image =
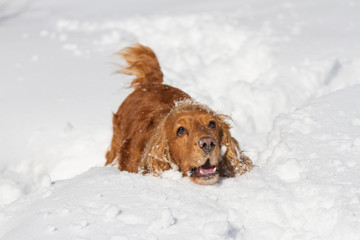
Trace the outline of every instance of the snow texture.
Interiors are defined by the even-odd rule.
[[[355,1],[267,1],[263,0],[193,1],[188,0],[160,1],[98,1],[13,0],[0,2],[0,240],[29,239],[99,239],[114,240],[137,239],[214,239],[275,240],[332,239],[359,240],[360,232],[360,47],[360,4]],[[198,186],[175,170],[165,172],[161,177],[145,176],[120,171],[112,167],[104,167],[104,155],[112,137],[111,115],[131,90],[126,88],[131,78],[119,75],[111,75],[123,62],[112,54],[136,41],[149,46],[157,53],[167,84],[180,88],[218,112],[230,115],[234,121],[232,132],[256,166],[250,173],[234,178],[224,179],[212,186]]]

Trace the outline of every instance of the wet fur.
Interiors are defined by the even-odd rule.
[[[199,137],[210,135],[215,138],[218,144],[211,157],[212,164],[217,167],[220,176],[232,177],[238,174],[242,174],[250,170],[252,166],[251,160],[241,151],[238,142],[230,135],[229,117],[216,113],[207,107],[196,102],[187,94],[179,89],[163,84],[163,74],[155,54],[151,49],[139,44],[123,49],[119,54],[127,61],[128,65],[117,72],[136,76],[129,86],[135,89],[123,102],[113,117],[113,135],[110,147],[106,154],[106,165],[115,163],[120,170],[131,172],[151,173],[158,176],[164,171],[176,167],[185,177],[189,175],[189,167],[198,167],[196,162],[189,156],[196,156],[200,159],[204,159],[202,150],[195,145]],[[176,144],[179,142],[186,143],[185,139],[177,139],[175,131],[176,127],[171,125],[176,123],[178,116],[185,122],[192,121],[192,117],[200,122],[190,130],[194,144]],[[217,130],[211,131],[199,124],[211,120],[216,121]],[[214,184],[219,177],[210,180],[206,179],[190,178],[195,182],[201,184]],[[221,156],[220,151],[222,146],[226,146],[226,151]]]

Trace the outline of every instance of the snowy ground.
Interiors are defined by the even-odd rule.
[[[360,239],[360,84],[360,5],[355,1],[249,1],[179,1],[88,1],[22,0],[0,1],[0,231],[0,239],[247,239]],[[168,172],[161,178],[126,173],[110,167],[102,167],[105,161],[104,155],[111,138],[111,115],[131,90],[125,88],[131,78],[111,74],[121,61],[111,54],[135,42],[140,42],[153,48],[158,56],[165,75],[165,82],[184,90],[199,101],[219,112],[231,115],[235,122],[233,133],[257,166],[252,172],[234,179],[226,179],[213,186],[197,186],[175,172]]]

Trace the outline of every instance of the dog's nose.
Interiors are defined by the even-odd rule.
[[[199,148],[200,147],[205,153],[209,153],[212,152],[216,145],[216,140],[214,138],[210,137],[204,137],[202,138],[198,141]]]

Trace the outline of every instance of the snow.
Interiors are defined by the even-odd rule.
[[[354,1],[312,1],[290,2],[274,0],[238,1],[143,1],[69,1],[39,0],[31,2],[17,0],[0,2],[0,163],[0,239],[224,239],[359,239],[360,233],[360,98],[360,29],[357,24],[360,20],[360,5]],[[111,115],[131,90],[126,88],[131,78],[112,74],[122,62],[112,54],[135,41],[150,46],[156,52],[165,75],[165,82],[184,90],[200,102],[206,104],[218,112],[230,115],[234,121],[232,132],[256,166],[251,172],[235,178],[225,179],[212,186],[197,186],[174,170],[166,172],[160,177],[146,176],[119,171],[112,167],[104,167],[104,155],[111,138]]]

